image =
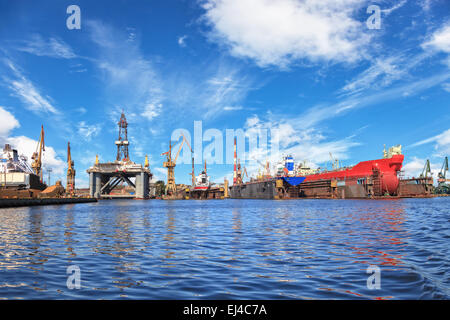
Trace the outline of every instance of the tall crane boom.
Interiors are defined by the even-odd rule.
[[[421,174],[420,173],[420,178],[428,178],[428,175],[429,173],[431,177],[431,173],[430,162],[427,158],[425,165]]]
[[[166,160],[162,165],[168,169],[167,180],[166,190],[165,191],[166,195],[169,194],[175,194],[176,190],[174,171],[178,157],[185,142],[187,144],[191,152],[191,154],[193,153],[192,149],[188,141],[183,134],[180,135],[184,138],[183,139],[179,148],[177,152],[176,156],[174,160],[172,160],[172,145],[170,140],[169,143],[169,151],[162,153],[161,156],[167,155],[166,156]],[[194,177],[193,180],[194,182]]]
[[[42,155],[45,150],[44,135],[44,129],[42,124],[41,129],[41,131],[39,140],[36,149],[31,158],[32,158],[32,168],[35,174],[40,177],[41,183],[43,179],[42,164]]]
[[[438,175],[440,179],[446,180],[446,175],[449,169],[448,162],[448,157],[445,157],[441,170]]]
[[[74,195],[75,193],[75,175],[74,162],[71,157],[71,153],[70,142],[68,142],[67,153],[67,163],[68,167],[67,171],[66,192],[70,195]]]

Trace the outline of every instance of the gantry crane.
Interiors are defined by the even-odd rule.
[[[68,166],[67,171],[66,192],[68,194],[72,196],[75,194],[75,174],[76,172],[74,168],[74,162],[71,157],[71,153],[70,142],[68,142],[67,155],[67,164]]]
[[[41,183],[43,181],[42,162],[42,155],[45,150],[44,137],[44,133],[43,124],[41,127],[41,131],[39,140],[37,145],[36,150],[32,155],[31,159],[33,160],[32,163],[32,168],[35,174],[40,177],[40,178]]]
[[[163,162],[163,166],[167,168],[168,169],[167,178],[167,183],[165,193],[167,195],[172,195],[176,193],[176,187],[174,173],[174,169],[176,165],[176,162],[184,144],[186,142],[191,152],[191,154],[193,153],[192,149],[189,143],[183,134],[181,135],[183,138],[180,147],[178,151],[174,160],[172,160],[172,145],[170,140],[169,143],[169,151],[166,152],[161,154],[161,156],[167,155],[166,156],[167,161]]]

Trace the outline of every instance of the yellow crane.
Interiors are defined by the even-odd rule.
[[[68,167],[67,171],[66,192],[68,194],[72,196],[75,194],[75,174],[76,172],[74,168],[74,162],[71,157],[71,153],[70,142],[68,142],[67,155],[67,161]]]
[[[178,151],[174,160],[172,160],[172,145],[170,140],[169,143],[169,151],[166,152],[161,154],[161,156],[167,155],[165,156],[167,157],[165,162],[163,162],[163,167],[165,167],[168,169],[166,190],[165,191],[166,195],[171,194],[175,194],[176,192],[176,187],[174,173],[174,169],[176,165],[176,162],[184,144],[185,143],[187,144],[191,152],[191,154],[193,153],[192,149],[189,143],[183,134],[181,135],[183,138]]]
[[[32,168],[35,174],[40,177],[41,183],[43,179],[42,164],[42,155],[45,150],[44,137],[44,133],[43,124],[41,127],[41,131],[39,140],[37,145],[36,150],[32,155],[31,159],[33,160],[32,163]]]

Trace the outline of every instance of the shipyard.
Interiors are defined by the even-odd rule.
[[[373,300],[379,312],[384,300],[410,300],[414,308],[416,300],[450,300],[449,230],[450,226],[450,106],[450,1],[288,0],[106,1],[0,0],[0,19],[6,27],[0,29],[0,306],[3,300],[31,300],[43,305],[46,300],[143,300],[138,305],[172,320],[203,316],[220,319],[236,317],[282,319],[305,311],[302,299],[317,312],[313,300]],[[137,305],[131,301],[132,309],[106,303],[128,313]],[[328,308],[336,317],[338,302]]]
[[[401,171],[404,159],[401,145],[384,148],[381,159],[363,161],[351,167],[340,167],[340,161],[330,153],[331,170],[310,168],[306,161],[295,163],[293,155],[285,155],[275,166],[256,160],[261,167],[255,177],[249,177],[246,167],[242,165],[237,153],[237,138],[234,138],[233,177],[232,184],[225,178],[223,182],[217,183],[212,182],[208,174],[206,159],[200,174],[196,176],[194,152],[185,136],[181,134],[181,142],[177,150],[173,150],[172,141],[169,141],[169,150],[160,155],[165,158],[162,166],[167,169],[167,179],[163,190],[158,197],[150,168],[147,154],[143,165],[131,161],[129,156],[128,123],[125,115],[122,111],[118,124],[118,138],[114,143],[118,150],[114,161],[101,163],[97,154],[94,164],[87,171],[89,178],[89,194],[83,194],[75,188],[75,167],[71,156],[70,141],[67,145],[67,178],[66,189],[59,180],[52,186],[48,186],[43,182],[42,155],[45,150],[44,135],[44,126],[42,126],[39,140],[30,165],[27,158],[19,153],[8,144],[4,146],[1,160],[2,188],[0,192],[0,207],[90,202],[102,199],[144,199],[181,200],[250,199],[284,200],[289,199],[375,199],[423,198],[449,195],[448,157],[445,158],[438,176],[438,183],[435,187],[428,159],[424,166],[422,173],[417,177],[403,178]],[[175,167],[184,145],[192,160],[191,185],[175,184]]]

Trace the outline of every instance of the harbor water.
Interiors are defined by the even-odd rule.
[[[107,200],[93,203],[0,209],[0,299],[450,299],[450,197],[443,198],[386,200],[292,200],[282,201],[260,200],[165,201],[159,200]],[[74,269],[79,270],[79,287],[71,287],[69,279]],[[374,274],[379,277],[372,282]]]

